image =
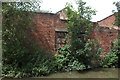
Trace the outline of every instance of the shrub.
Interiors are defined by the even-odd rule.
[[[28,62],[22,61],[21,65],[20,67],[19,62],[15,61],[14,60],[12,64],[4,64],[3,67],[3,71],[2,76],[5,77],[21,78],[24,77],[36,77],[50,74],[51,73],[56,71],[57,70],[56,68],[56,64],[58,64],[54,61],[57,60],[53,57],[55,56],[50,56],[44,53],[46,51],[42,51],[42,49],[40,49],[42,48],[36,49],[36,53],[35,51],[32,56],[30,58]],[[29,58],[29,57],[30,56],[26,57]],[[43,53],[45,54],[42,54]]]
[[[32,29],[34,29],[34,23],[32,19],[33,19],[33,14],[34,13],[30,12],[32,8],[32,11],[34,11],[33,8],[38,4],[35,4],[35,5],[29,2],[17,2],[13,3],[3,3],[2,13],[3,15],[3,28],[2,32],[3,32],[2,36],[3,42],[2,41],[3,47],[2,45],[3,55],[3,59],[2,57],[3,63],[3,67],[2,76],[5,77],[13,77],[18,78],[31,76],[35,76],[46,75],[50,73],[52,71],[54,71],[54,69],[52,65],[50,64],[54,63],[51,58],[51,61],[50,58],[48,55],[45,55],[45,51],[43,48],[39,47],[37,43],[33,40],[32,33]],[[38,5],[37,7],[39,7]]]
[[[56,56],[57,64],[59,70],[65,71],[68,70],[66,71],[73,70],[82,70],[90,68],[92,68],[96,67],[100,65],[101,59],[99,55],[102,51],[100,47],[96,44],[93,44],[97,42],[96,41],[95,39],[90,39],[90,36],[93,31],[93,24],[90,20],[92,15],[96,14],[95,13],[95,11],[90,8],[85,6],[86,2],[84,2],[81,0],[77,0],[78,8],[77,10],[74,10],[73,6],[71,4],[67,4],[67,8],[66,13],[68,19],[68,23],[66,23],[69,34],[68,35],[70,40],[70,44],[67,44],[65,47],[61,48],[63,47],[58,48],[58,52],[61,54],[57,55]],[[93,60],[94,62],[94,63],[92,62]]]
[[[120,53],[118,49],[119,47],[120,49],[120,46],[118,44],[118,39],[116,39],[113,44],[113,47],[111,51],[107,54],[106,55],[103,61],[103,67],[107,68],[114,67],[118,67],[118,55],[120,55]]]
[[[97,43],[95,47],[95,44],[92,42],[95,42],[95,40],[88,40],[85,45],[85,49],[79,49],[77,50],[73,53],[72,54],[71,46],[72,45],[68,44],[63,47],[59,47],[58,50],[58,54],[59,52],[58,56],[57,54],[55,55],[56,59],[57,67],[59,71],[65,71],[78,70],[82,70],[86,69],[93,68],[101,66],[102,58],[101,60],[100,54],[102,51],[102,50],[99,46],[97,47]],[[96,46],[97,48],[98,49],[94,49]]]

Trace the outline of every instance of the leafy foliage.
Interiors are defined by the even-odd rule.
[[[67,26],[69,33],[70,31],[69,36],[70,36],[72,49],[76,51],[76,50],[80,48],[81,49],[83,48],[84,50],[85,43],[84,45],[85,41],[85,37],[87,41],[88,38],[89,40],[90,34],[91,32],[92,34],[92,30],[93,24],[91,21],[90,23],[91,15],[96,13],[95,12],[93,9],[92,11],[90,7],[85,7],[85,5],[86,3],[81,1],[81,0],[77,2],[78,6],[78,11],[76,11],[74,10],[72,5],[68,4],[66,14],[68,18],[69,22],[68,20]]]
[[[102,61],[100,56],[99,56],[102,51],[101,46],[96,44],[98,40],[94,39],[90,39],[90,35],[92,32],[93,28],[93,24],[90,20],[92,15],[96,12],[89,7],[85,7],[86,2],[79,1],[77,2],[78,6],[78,11],[75,11],[72,5],[68,4],[67,6],[67,10],[66,15],[68,16],[68,20],[67,27],[69,32],[69,36],[71,43],[66,45],[66,46],[58,48],[58,53],[60,54],[56,54],[52,56],[46,55],[44,54],[46,53],[44,49],[38,46],[36,42],[32,40],[32,29],[34,29],[34,23],[32,19],[34,15],[30,12],[31,10],[30,6],[34,4],[28,3],[3,3],[3,53],[3,73],[2,73],[4,77],[13,77],[17,78],[26,77],[32,76],[30,77],[38,76],[47,75],[53,72],[62,71],[81,70],[102,66]],[[118,54],[117,46],[115,46],[112,50],[106,57],[104,63],[104,67],[109,66],[116,66],[117,60],[117,52]]]
[[[38,47],[37,43],[33,39],[32,35],[32,31],[34,28],[34,23],[32,19],[34,16],[35,15],[31,12],[31,8],[33,12],[34,4],[30,3],[19,2],[17,3],[3,3],[3,8],[2,12],[3,16],[3,32],[2,36],[3,40],[3,74],[2,72],[3,77],[13,77],[18,78],[32,76],[46,75],[47,74],[54,70],[52,64],[51,66],[52,62],[50,59],[51,58],[46,55],[46,56],[43,56],[43,52],[44,54],[45,55],[45,50],[40,47]]]
[[[114,42],[114,45],[111,51],[106,55],[104,60],[103,63],[103,67],[116,67],[117,69],[118,65],[118,56],[120,53],[118,49],[119,47],[120,49],[120,46],[118,44],[118,40],[117,38]]]
[[[107,54],[105,58],[104,65],[103,67],[119,67],[118,62],[119,64],[120,60],[118,58],[120,55],[120,51],[119,53],[120,47],[120,37],[119,33],[120,35],[120,30],[118,30],[118,39],[114,42],[114,46],[111,51]],[[115,18],[114,25],[118,26],[119,28],[120,24],[120,9],[119,11],[120,7],[119,2],[114,2],[113,4],[115,5],[118,11],[119,12],[114,12]]]
[[[92,59],[94,55],[96,55],[95,57],[99,54],[100,50],[99,49],[101,48],[97,48],[96,50],[93,48],[98,47],[93,43],[97,43],[95,42],[97,41],[90,39],[90,36],[93,31],[93,23],[89,20],[91,20],[91,16],[94,15],[95,15],[95,10],[93,10],[89,7],[87,7],[85,6],[86,2],[81,1],[83,0],[78,0],[77,2],[78,6],[78,10],[76,11],[73,9],[72,5],[69,4],[67,8],[68,9],[66,13],[68,17],[69,21],[70,20],[67,25],[68,29],[70,33],[69,35],[71,40],[71,44],[72,56],[74,56],[80,63],[86,65],[84,66],[89,66],[91,63],[91,59]],[[97,50],[99,51],[96,51]]]
[[[92,68],[94,68],[102,65],[102,60],[100,56],[99,56],[102,51],[102,49],[98,47],[96,50],[92,49],[96,47],[97,47],[93,42],[96,42],[91,40],[90,40],[89,39],[87,43],[86,41],[85,48],[84,50],[80,49],[75,51],[77,52],[73,53],[72,54],[71,48],[71,44],[68,44],[63,47],[59,47],[58,50],[59,55],[55,54],[57,55],[55,55],[56,59],[57,66],[56,66],[58,69],[58,71],[65,71],[78,70],[82,70]]]
[[[101,60],[100,56],[99,56],[102,51],[102,50],[98,44],[97,46],[97,40],[95,39],[90,39],[90,36],[93,31],[93,24],[90,20],[92,15],[95,14],[95,11],[90,8],[91,7],[86,7],[85,5],[86,3],[81,0],[80,0],[78,1],[77,2],[78,6],[78,10],[76,12],[74,9],[72,5],[71,4],[67,4],[67,9],[66,14],[68,18],[68,20],[69,20],[67,24],[66,23],[69,32],[70,44],[67,44],[65,47],[61,48],[63,47],[58,48],[58,53],[61,53],[58,55],[56,55],[58,60],[57,61],[59,67],[58,67],[60,71],[64,71],[77,70],[82,70],[96,67],[102,65],[100,64],[102,60]]]
[[[116,26],[120,26],[120,14],[119,10],[120,12],[119,8],[120,9],[119,5],[120,7],[119,2],[115,2],[113,3],[117,8],[118,12],[113,13],[115,14],[115,24]]]

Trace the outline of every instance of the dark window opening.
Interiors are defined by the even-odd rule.
[[[67,42],[66,42],[65,38],[68,33],[67,31],[56,31],[55,34],[55,49],[56,51],[58,47],[64,47]]]

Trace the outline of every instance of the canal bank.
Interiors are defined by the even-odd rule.
[[[53,79],[59,78],[61,79],[64,78],[62,79],[67,78],[79,78],[80,79],[85,78],[83,79],[91,78],[98,79],[96,78],[103,79],[114,79],[112,80],[118,79],[120,75],[119,76],[119,72],[120,70],[117,68],[107,68],[101,69],[102,68],[98,69],[84,71],[76,71],[66,72],[54,73],[47,76],[36,77],[28,78],[17,79],[5,78],[1,79],[4,80],[39,80],[40,78],[40,80],[48,78],[47,79],[55,78]]]

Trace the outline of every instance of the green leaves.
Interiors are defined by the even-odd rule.
[[[116,7],[118,11],[119,12],[114,12],[113,10],[115,17],[114,25],[119,26],[120,26],[120,16],[119,7],[120,9],[119,5],[120,7],[119,2],[113,2],[113,3]]]
[[[92,30],[93,24],[88,20],[90,20],[92,15],[95,14],[95,11],[93,10],[89,7],[87,7],[85,6],[86,2],[81,1],[83,0],[79,0],[76,2],[78,6],[78,10],[76,12],[74,9],[72,5],[71,4],[67,4],[67,9],[66,14],[68,18],[69,22],[68,20],[67,26],[68,30],[70,33],[69,35],[71,39],[71,46],[73,49],[74,50],[81,48],[84,48],[85,43],[84,43],[85,41],[84,40],[85,36],[87,38],[89,38],[90,35],[93,29]]]
[[[118,40],[115,40],[114,43],[114,45],[112,49],[105,57],[103,61],[103,67],[118,67],[118,55],[120,55],[120,53],[118,49],[119,47],[120,49],[120,46],[118,44]]]
[[[76,12],[74,9],[72,5],[71,4],[67,4],[67,9],[66,14],[68,18],[68,20],[69,20],[67,24],[66,23],[69,33],[70,43],[69,45],[71,46],[66,46],[62,48],[58,48],[58,52],[60,53],[59,56],[63,57],[61,58],[57,58],[59,59],[64,63],[66,63],[62,65],[65,65],[66,64],[68,70],[81,70],[94,67],[97,67],[95,66],[99,64],[96,64],[93,65],[91,60],[94,59],[95,59],[97,63],[101,62],[100,57],[98,57],[101,52],[102,52],[101,48],[94,43],[96,43],[98,42],[94,39],[92,39],[91,41],[90,36],[93,31],[93,23],[89,20],[91,20],[91,16],[95,14],[95,11],[90,8],[85,6],[86,2],[81,1],[83,0],[78,0],[77,2],[78,6],[78,10]],[[68,59],[68,61],[64,61],[64,59]],[[64,69],[64,67],[61,68]]]
[[[26,77],[33,75],[34,76],[32,73],[32,70],[35,74],[36,72],[35,76],[38,76],[37,74],[43,75],[48,74],[51,70],[52,72],[53,67],[49,68],[50,64],[47,63],[50,63],[49,57],[47,57],[40,54],[45,53],[43,49],[39,47],[38,46],[35,41],[32,41],[31,34],[32,34],[31,29],[33,29],[34,25],[33,23],[34,23],[32,19],[33,19],[33,13],[28,11],[31,10],[31,7],[34,6],[36,6],[30,3],[19,2],[17,3],[12,2],[10,3],[3,3],[3,11],[2,9],[3,17],[3,28],[2,32],[3,32],[2,36],[3,40],[3,60],[3,76],[13,77],[17,78]],[[31,6],[30,8],[29,4],[28,6],[29,3]],[[34,69],[36,70],[38,71],[34,71]],[[42,57],[42,61],[41,59]]]

